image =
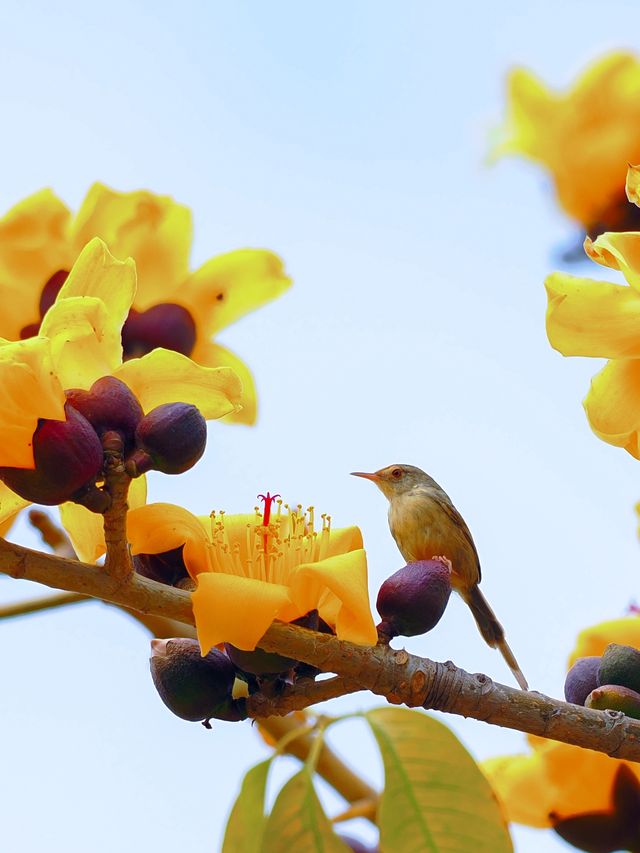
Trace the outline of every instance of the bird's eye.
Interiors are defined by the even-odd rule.
[[[399,479],[402,475],[402,470],[399,468],[394,468],[391,472],[391,476],[395,479]]]

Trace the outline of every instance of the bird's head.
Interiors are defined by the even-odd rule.
[[[370,480],[375,483],[378,487],[389,500],[414,488],[419,485],[431,485],[433,481],[428,474],[414,466],[403,464],[392,464],[373,473],[359,472],[352,472],[352,475]]]

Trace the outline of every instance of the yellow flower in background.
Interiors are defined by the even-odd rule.
[[[276,514],[271,513],[272,498],[267,493],[264,513],[227,516],[223,513],[212,513],[211,517],[199,518],[180,507],[164,503],[150,504],[128,513],[128,535],[133,554],[165,554],[184,545],[183,556],[185,567],[197,584],[193,597],[193,607],[202,654],[224,641],[244,650],[253,650],[273,621],[291,622],[314,610],[334,629],[339,638],[364,645],[376,645],[377,635],[370,609],[367,586],[367,565],[360,532],[356,527],[332,530],[329,517],[323,515],[320,529],[316,529],[313,509],[290,508],[278,501]]]
[[[565,838],[575,825],[580,830],[580,824],[564,823],[579,818],[590,818],[595,813],[615,812],[615,787],[622,782],[640,789],[640,764],[611,758],[601,753],[534,736],[528,736],[531,753],[496,757],[484,762],[483,768],[501,804],[507,820],[535,827],[555,827]],[[640,617],[630,616],[592,626],[580,633],[569,660],[570,667],[578,657],[601,655],[610,642],[640,648]],[[628,849],[625,847],[609,847],[608,849]],[[583,824],[589,830],[589,820]],[[621,768],[626,768],[621,777]]]
[[[508,79],[508,96],[507,117],[495,150],[496,155],[519,154],[544,166],[553,180],[559,204],[568,215],[579,222],[587,232],[594,235],[607,230],[618,230],[640,222],[638,211],[626,204],[622,190],[627,163],[640,162],[640,60],[632,53],[614,52],[593,63],[566,94],[552,91],[532,73],[520,68],[513,70]]]
[[[609,359],[608,363],[593,379],[584,406],[591,428],[604,441],[623,448],[636,458],[640,458],[640,232],[604,233],[592,242],[588,237],[584,247],[591,259],[602,265],[622,272],[627,284],[616,284],[557,272],[550,275],[545,282],[548,299],[546,323],[547,334],[551,345],[565,356],[583,356]],[[629,186],[635,181],[635,167],[631,168]]]
[[[145,413],[161,404],[179,401],[195,405],[206,419],[224,417],[238,408],[241,391],[240,380],[229,367],[211,368],[198,365],[185,356],[173,351],[157,349],[143,357],[122,363],[121,329],[135,295],[136,271],[132,259],[121,263],[111,255],[102,241],[96,238],[83,249],[58,295],[57,300],[44,317],[39,336],[15,342],[0,339],[0,467],[18,469],[34,469],[34,434],[41,420],[65,422],[65,391],[72,389],[89,390],[96,380],[111,375],[125,384],[137,399]],[[81,506],[67,504],[62,511],[62,518],[81,559],[95,559],[99,554],[87,553],[85,526],[90,524],[92,542],[96,528],[102,538],[101,518]],[[7,522],[29,503],[3,484],[0,490],[0,524]],[[144,502],[143,483],[135,487],[134,502]]]
[[[189,268],[192,233],[191,211],[169,198],[144,191],[120,193],[98,183],[92,186],[75,217],[51,190],[43,190],[22,201],[0,219],[0,297],[3,303],[0,336],[12,341],[37,334],[43,316],[52,303],[82,248],[95,236],[104,240],[115,258],[133,257],[139,277],[136,295],[122,332],[125,359],[144,355],[157,347],[175,350],[208,367],[232,366],[243,382],[243,406],[226,419],[248,424],[256,420],[256,395],[251,371],[239,357],[210,339],[245,314],[276,298],[291,285],[280,259],[269,251],[245,249],[214,257],[192,273]]]

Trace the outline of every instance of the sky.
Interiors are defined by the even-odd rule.
[[[560,697],[568,653],[583,626],[621,615],[639,591],[635,504],[640,497],[638,462],[595,439],[580,404],[599,362],[564,359],[550,348],[544,332],[544,280],[576,233],[555,207],[544,173],[518,160],[486,165],[490,133],[503,115],[506,71],[515,65],[529,66],[556,87],[566,86],[591,59],[612,48],[639,48],[640,12],[635,2],[567,2],[448,4],[425,2],[202,2],[22,3],[6,0],[0,9],[1,212],[43,186],[51,186],[74,209],[96,179],[120,190],[148,188],[191,206],[195,225],[193,266],[218,253],[250,245],[279,252],[295,282],[290,292],[220,335],[254,370],[260,396],[260,423],[252,429],[213,423],[204,461],[181,478],[151,477],[151,499],[180,501],[195,512],[247,512],[266,489],[331,514],[337,526],[360,525],[368,553],[371,596],[402,562],[387,529],[385,499],[371,484],[347,475],[401,461],[423,467],[448,491],[473,533],[483,565],[482,586],[533,689]],[[19,853],[218,851],[224,823],[245,770],[269,753],[250,724],[218,724],[211,732],[173,717],[158,699],[148,673],[148,635],[129,617],[98,602],[0,623],[2,694],[0,813],[4,848]],[[484,645],[465,606],[456,598],[434,632],[405,641],[410,651],[512,683],[500,656]],[[526,750],[525,735],[447,715],[446,720],[477,759]],[[377,785],[383,776],[370,738],[356,719],[340,725],[330,739],[346,760]],[[551,834],[514,827],[516,853],[550,853],[569,849]],[[0,601],[12,601],[41,592],[31,584],[0,578]],[[329,706],[346,712],[379,705],[379,699],[362,693]],[[294,760],[281,760],[273,784],[294,771]],[[604,274],[587,262],[573,271],[594,277]],[[329,810],[338,811],[341,802],[323,787]],[[369,828],[357,822],[349,831],[368,839]],[[15,536],[36,543],[23,523]]]

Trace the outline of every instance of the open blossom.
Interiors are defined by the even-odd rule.
[[[374,645],[378,639],[368,600],[366,557],[359,528],[332,529],[329,518],[325,515],[317,529],[313,509],[291,508],[278,501],[276,513],[271,513],[271,496],[267,494],[264,513],[227,516],[224,512],[201,518],[176,505],[157,503],[138,508],[128,514],[128,535],[133,555],[168,554],[182,547],[184,566],[197,585],[192,597],[198,635],[203,654],[224,641],[244,650],[253,650],[274,619],[290,623],[315,609],[340,638],[364,645]]]
[[[604,233],[593,242],[587,237],[585,248],[590,258],[603,266],[622,272],[627,284],[618,284],[556,272],[548,277],[546,283],[548,302],[546,326],[550,344],[565,356],[585,356],[608,359],[607,365],[593,378],[584,406],[591,427],[602,440],[625,449],[637,459],[640,455],[640,232]],[[636,200],[637,169],[631,166],[627,187],[630,199]]]
[[[243,383],[243,407],[231,413],[226,419],[249,424],[256,418],[256,397],[252,374],[244,362],[229,350],[212,340],[222,329],[281,294],[290,284],[280,259],[270,251],[245,249],[211,258],[195,271],[189,269],[192,229],[190,210],[167,197],[144,191],[120,193],[98,183],[93,185],[75,216],[51,190],[43,190],[23,200],[0,219],[0,297],[4,306],[0,321],[0,336],[12,341],[37,334],[45,311],[51,306],[83,247],[94,237],[102,238],[116,258],[133,257],[139,278],[134,300],[121,330],[125,359],[144,355],[157,347],[174,350],[207,367],[232,366]]]
[[[636,832],[636,843],[640,839],[640,764],[611,758],[603,753],[529,735],[530,753],[497,757],[483,763],[483,768],[502,806],[506,818],[510,821],[536,827],[552,827],[573,844],[581,838],[594,838],[594,823],[603,826],[614,846],[602,846],[603,850],[631,849],[625,845],[615,846],[621,832]],[[609,643],[616,643],[640,648],[640,617],[630,616],[589,627],[580,633],[569,661],[570,666],[577,658],[602,655]],[[635,798],[634,816],[625,815],[623,802]],[[624,822],[633,824],[625,829]]]
[[[640,162],[640,60],[633,54],[616,52],[603,57],[588,68],[569,91],[562,93],[553,91],[529,71],[517,68],[509,75],[507,116],[495,154],[519,154],[542,165],[552,177],[560,206],[592,236],[607,230],[622,230],[640,222],[638,211],[627,204],[622,190],[627,162]]]
[[[165,403],[179,401],[194,404],[206,419],[220,418],[237,410],[241,393],[240,380],[229,367],[211,368],[199,365],[177,352],[159,348],[142,357],[122,362],[121,329],[135,295],[136,274],[134,261],[120,262],[111,255],[102,241],[96,238],[83,249],[52,306],[45,315],[38,336],[15,342],[0,339],[0,469],[35,469],[34,435],[43,422],[67,422],[67,392],[71,389],[89,390],[97,379],[110,376],[120,380],[132,393],[145,413]],[[100,518],[83,507],[69,503],[62,506],[62,517],[80,556],[92,560],[99,554],[87,554],[84,529],[88,523],[92,528],[91,540],[97,529],[102,537]],[[7,522],[29,503],[3,483],[0,489],[0,524]],[[144,483],[136,488],[137,502],[144,501]]]

